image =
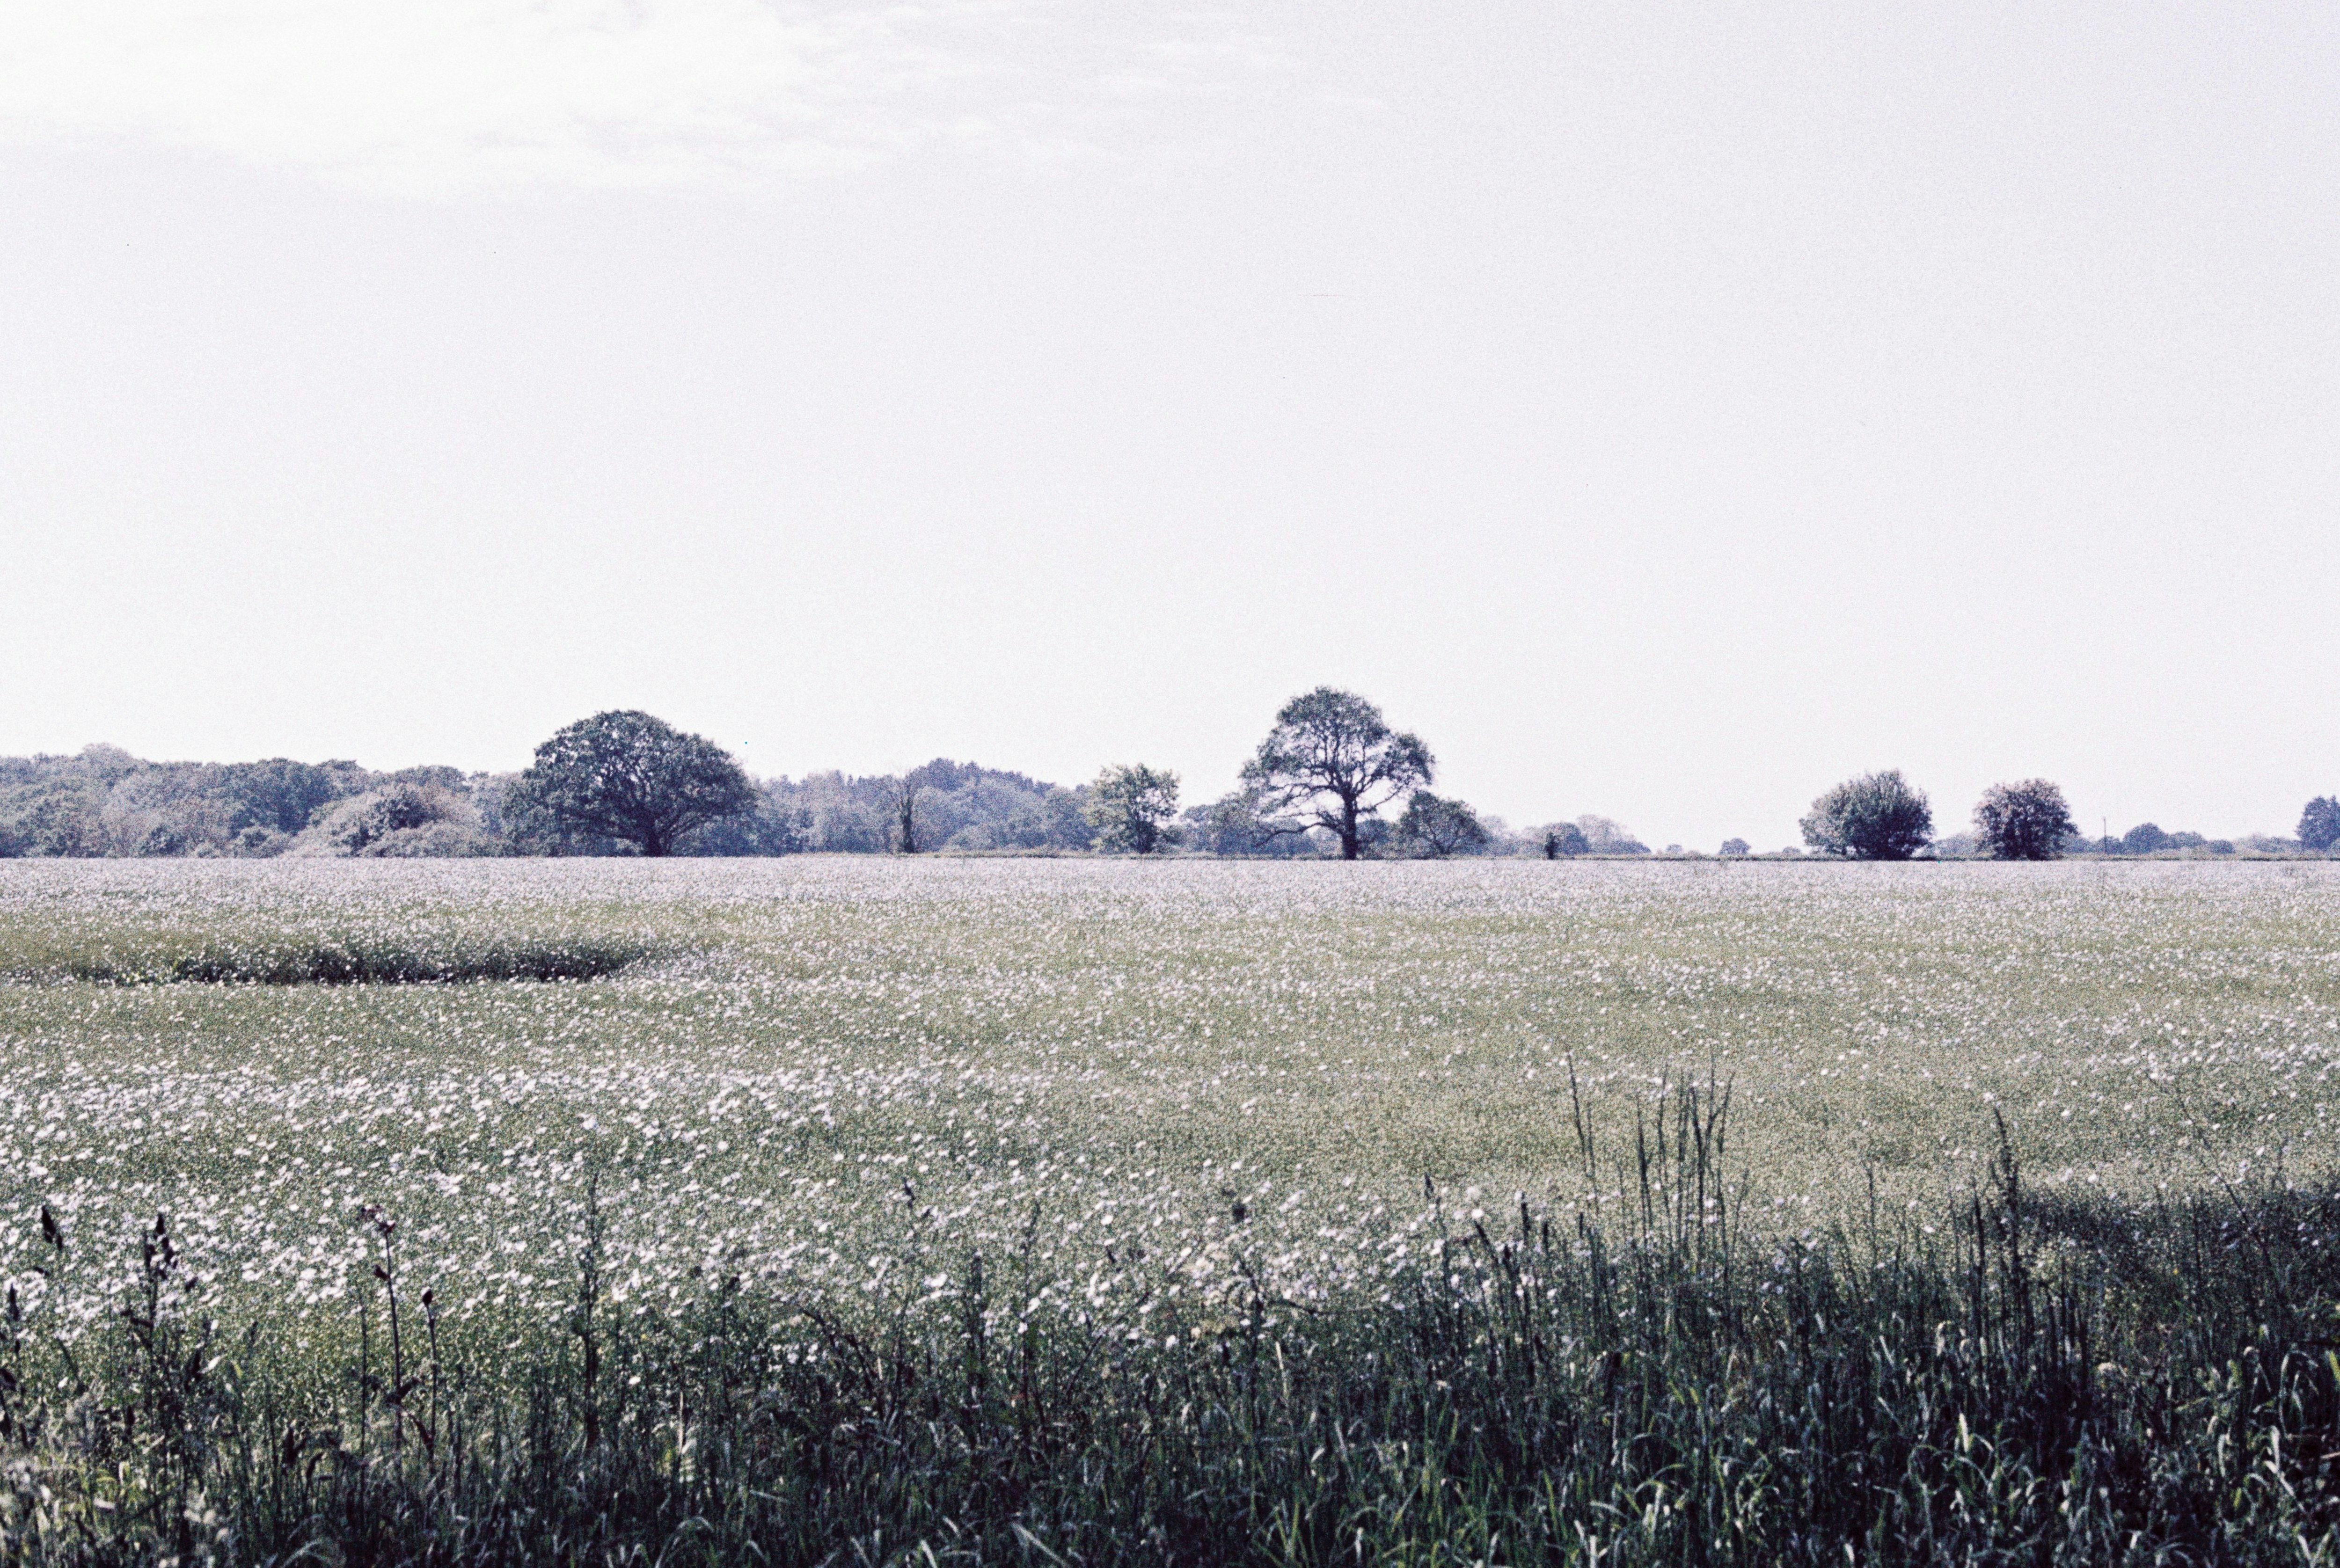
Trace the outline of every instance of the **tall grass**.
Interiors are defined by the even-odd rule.
[[[1484,1214],[1428,1188],[1431,1258],[1385,1292],[1306,1307],[1276,1295],[1234,1208],[1229,1290],[1112,1305],[1061,1327],[1018,1321],[1036,1271],[1135,1262],[969,1253],[922,1227],[907,1188],[900,1243],[924,1284],[856,1297],[773,1295],[717,1269],[671,1310],[614,1312],[602,1275],[601,1205],[588,1213],[565,1321],[517,1341],[445,1342],[429,1285],[401,1275],[396,1225],[379,1216],[374,1286],[334,1351],[288,1349],[283,1325],[208,1319],[158,1217],[108,1334],[74,1352],[12,1330],[0,1353],[0,1555],[17,1563],[2325,1563],[2340,1559],[2340,1184],[2258,1181],[2144,1206],[2035,1196],[2004,1130],[1988,1179],[1943,1213],[1792,1236],[1750,1227],[1725,1170],[1730,1097],[1711,1086],[1673,1089],[1622,1144],[1604,1147],[1579,1111],[1575,1130],[1588,1183],[1606,1198],[1572,1212]]]

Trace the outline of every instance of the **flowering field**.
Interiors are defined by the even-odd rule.
[[[2316,864],[1931,866],[803,859],[774,861],[0,863],[0,1561],[76,1563],[1210,1563],[2340,1562],[2340,1178],[2326,1129],[2340,1027],[2340,868]]]
[[[2340,868],[2314,865],[1252,864],[804,858],[773,862],[0,863],[0,1275],[67,1336],[108,1310],[159,1210],[213,1302],[292,1313],[342,1310],[379,1254],[367,1205],[396,1219],[402,1272],[454,1321],[545,1315],[571,1294],[589,1183],[598,1191],[613,1303],[676,1295],[701,1265],[772,1284],[891,1303],[947,1287],[937,1256],[1017,1255],[1031,1283],[1013,1314],[1043,1318],[1176,1279],[1205,1295],[1231,1243],[1300,1302],[1364,1287],[1424,1243],[1425,1182],[1454,1210],[1561,1212],[1616,1195],[1616,1152],[1668,1086],[1729,1087],[1725,1199],[1762,1229],[1824,1228],[1887,1204],[1932,1214],[1978,1177],[2002,1112],[2034,1181],[2147,1193],[2330,1163],[2331,1066],[2340,1048]],[[266,984],[315,971],[321,951],[397,975],[506,973],[480,956],[585,955],[581,978]],[[59,1255],[39,1220],[45,1204],[71,1245]],[[1579,1104],[1597,1161],[1587,1181]]]

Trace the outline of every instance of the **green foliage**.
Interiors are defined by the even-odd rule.
[[[2171,847],[2171,837],[2155,823],[2148,821],[2132,827],[2119,840],[2120,852],[2127,855],[2143,856],[2155,854]]]
[[[1889,860],[1908,859],[1930,842],[1932,831],[1930,809],[1924,793],[1909,786],[1897,769],[1860,776],[1836,786],[1817,799],[1800,825],[1806,844],[1821,853],[1849,858]]]
[[[752,809],[758,795],[748,775],[729,755],[703,737],[677,730],[653,716],[635,710],[610,710],[570,725],[538,747],[533,763],[513,788],[516,798],[568,829],[632,844],[644,856],[669,856],[684,834]]]
[[[21,760],[18,767],[0,773],[0,829],[5,829],[15,854],[54,858],[87,858],[106,854],[108,845],[101,819],[111,782],[78,764],[79,759],[34,759]]]
[[[219,855],[261,857],[281,852],[326,806],[365,789],[374,777],[349,763],[307,764],[283,759],[238,764],[145,762],[112,747],[91,747],[75,756],[0,759],[0,835],[15,842],[21,854],[58,857]]]
[[[901,845],[901,813],[907,800],[918,849],[962,851],[1076,850],[1089,848],[1095,832],[1081,813],[1081,794],[1016,772],[938,758],[899,777],[853,777],[833,771],[768,781],[763,789],[768,804],[758,810],[786,818],[798,848],[834,853],[884,853]],[[795,852],[783,847],[758,852]]]
[[[1172,825],[1177,811],[1180,781],[1176,773],[1139,764],[1107,766],[1091,786],[1082,809],[1086,819],[1097,830],[1097,848],[1110,851],[1145,855],[1176,838],[1176,829]]]
[[[289,837],[305,829],[318,809],[350,793],[348,776],[314,765],[280,758],[253,763],[219,765],[212,788],[233,804],[229,827],[237,833],[256,826]]]
[[[2327,796],[2312,799],[2303,809],[2295,835],[2304,848],[2319,853],[2328,851],[2340,843],[2340,798]]]
[[[1181,839],[1188,848],[1216,855],[1240,857],[1290,858],[1314,853],[1314,846],[1304,833],[1293,831],[1293,824],[1272,820],[1264,814],[1263,790],[1245,784],[1207,805],[1190,808],[1181,821]]]
[[[683,836],[677,843],[676,854],[700,857],[769,857],[802,853],[813,848],[811,814],[802,807],[789,804],[768,789],[759,789],[755,802],[749,810],[711,822]]]
[[[1491,842],[1491,835],[1466,803],[1421,791],[1413,793],[1395,829],[1392,842],[1399,853],[1415,858],[1443,858],[1455,855],[1483,853]]]
[[[1319,827],[1334,838],[1344,859],[1357,859],[1362,847],[1361,824],[1385,805],[1433,781],[1434,758],[1417,736],[1391,730],[1377,706],[1352,693],[1321,686],[1289,701],[1277,714],[1275,726],[1245,767],[1243,777],[1257,820],[1274,832],[1296,832]]]
[[[2059,857],[2064,842],[2078,833],[2060,788],[2047,779],[2034,779],[1989,787],[1973,811],[1980,848],[1994,858],[2003,859],[2043,860]]]
[[[71,1355],[9,1319],[0,1335],[0,1559],[64,1568],[140,1561],[463,1564],[1082,1563],[1761,1565],[2327,1562],[2340,1546],[2340,1365],[2326,1347],[2340,1269],[2340,1186],[2259,1184],[2140,1207],[2037,1192],[2004,1137],[1985,1183],[1946,1210],[1817,1236],[1750,1227],[1724,1180],[1730,1096],[1709,1087],[1663,1095],[1620,1149],[1603,1148],[1576,1107],[1584,1175],[1606,1200],[1563,1211],[1484,1212],[1432,1186],[1376,1290],[1298,1303],[1262,1284],[1271,1264],[1234,1202],[1212,1246],[1225,1283],[1131,1259],[967,1251],[907,1193],[878,1277],[842,1295],[775,1288],[721,1265],[678,1269],[649,1308],[615,1300],[598,1196],[577,1221],[570,1306],[559,1327],[488,1335],[443,1325],[431,1280],[404,1261],[397,1221],[377,1209],[341,1356],[320,1354],[267,1317],[219,1321],[163,1213],[142,1235],[116,1312]],[[1089,1267],[1091,1306],[1041,1325],[1021,1299],[1046,1277]],[[1120,1295],[1097,1293],[1106,1274],[1156,1282]],[[42,1210],[55,1259],[74,1245]]]
[[[367,858],[431,858],[491,853],[493,846],[480,833],[477,812],[464,798],[437,784],[397,783],[337,801],[312,828],[303,850]]]

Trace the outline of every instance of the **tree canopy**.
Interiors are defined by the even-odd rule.
[[[1989,787],[1975,809],[1973,818],[1981,848],[1997,859],[2044,860],[2059,857],[2065,841],[2078,832],[2060,788],[2047,779],[2034,779]]]
[[[665,856],[689,831],[754,807],[756,789],[738,762],[709,739],[676,729],[650,714],[635,710],[610,710],[569,725],[537,748],[533,764],[514,786],[522,804],[541,811],[569,829],[632,844],[644,856]]]
[[[1175,772],[1138,764],[1105,767],[1092,785],[1082,813],[1097,832],[1097,849],[1145,855],[1176,839],[1175,829],[1169,826],[1177,812],[1180,781]]]
[[[1470,807],[1461,800],[1443,798],[1422,789],[1412,797],[1397,825],[1394,837],[1397,849],[1413,858],[1444,858],[1483,851],[1491,842],[1491,834]]]
[[[1898,769],[1887,769],[1843,781],[1815,800],[1801,826],[1806,843],[1821,853],[1858,859],[1908,859],[1931,841],[1932,825],[1929,805],[1924,793],[1909,785]]]
[[[2304,809],[2295,835],[2304,848],[2319,852],[2326,851],[2340,844],[2340,799],[2326,796],[2311,799]]]
[[[1254,791],[1264,818],[1298,814],[1278,825],[1278,831],[1297,832],[1319,826],[1336,837],[1344,859],[1359,858],[1362,823],[1394,799],[1432,783],[1435,760],[1423,740],[1410,733],[1393,731],[1375,705],[1355,694],[1321,686],[1287,702],[1278,714],[1274,727],[1244,770],[1244,782]]]

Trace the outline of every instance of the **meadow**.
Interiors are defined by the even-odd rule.
[[[2296,1339],[2297,1368],[2228,1390],[2283,1442],[2331,1414],[2330,1087],[2340,1040],[2340,866],[2251,864],[1299,863],[803,858],[772,861],[0,863],[0,1271],[12,1291],[0,1434],[20,1452],[0,1537],[27,1560],[432,1560],[1107,1561],[1979,1561],[2075,1530],[2072,1435],[2039,1425],[2046,1376],[2112,1374],[2177,1410],[2222,1345]],[[1500,1464],[1480,1453],[1519,1414],[1494,1348],[1518,1335],[1546,1437],[1618,1394],[1621,1353],[1592,1328],[1654,1314],[1719,1401],[1744,1400],[1769,1335],[1850,1332],[1828,1365],[1899,1341],[2015,1369],[1970,1387],[2054,1464],[1967,1512],[1971,1546],[1889,1546],[1869,1499],[1823,1530],[1821,1501],[1728,1503],[1732,1481],[1612,1441],[1594,1491],[1522,1500],[1567,1466],[1525,1436]],[[2276,1464],[2293,1501],[2229,1539],[2224,1503],[2085,1536],[2189,1560],[2332,1560],[2325,1494]],[[2133,1434],[2192,1492],[2192,1438],[2136,1404]],[[144,1452],[94,1413],[119,1406],[205,1432]],[[1361,1388],[1363,1467],[1317,1476],[1352,1430],[1330,1412]],[[1489,1401],[1419,1426],[1465,1382],[1439,1355],[1474,1368]],[[1656,1372],[1641,1395],[1645,1436],[1681,1404]],[[471,1480],[440,1472],[465,1419],[478,1447]],[[1973,1431],[1935,1392],[1912,1432]],[[1276,1411],[1249,1413],[1265,1356],[1280,1367]],[[706,1521],[719,1472],[739,1518]],[[719,1405],[730,1459],[705,1458]],[[641,1439],[624,1481],[617,1433]]]

